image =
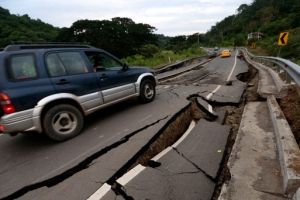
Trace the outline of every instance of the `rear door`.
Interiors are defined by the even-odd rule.
[[[37,105],[38,101],[48,96],[56,93],[56,92],[49,80],[49,78],[44,76],[42,67],[37,65],[37,55],[32,52],[17,52],[7,56],[6,61],[0,64],[1,68],[0,72],[1,78],[0,82],[1,88],[0,93],[4,93],[9,96],[13,103],[17,111],[21,111],[25,110],[32,109]]]
[[[51,81],[58,93],[67,93],[75,95],[81,99],[87,101],[91,101],[95,102],[87,107],[93,107],[97,104],[103,103],[99,97],[98,93],[100,90],[99,84],[97,79],[93,72],[89,70],[85,61],[80,51],[73,51],[69,51],[55,52],[51,52],[46,55],[46,62],[47,68]]]

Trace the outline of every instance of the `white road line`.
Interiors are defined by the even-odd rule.
[[[170,147],[168,147],[161,152],[151,159],[151,160],[156,161],[166,154],[171,150],[173,149]]]
[[[192,121],[190,124],[188,129],[187,130],[176,143],[173,144],[172,147],[175,148],[188,136],[191,131],[195,126],[196,122],[195,124],[195,121]]]
[[[90,196],[87,200],[100,200],[109,190],[110,192],[111,186],[106,183],[102,185],[95,193]]]
[[[146,168],[146,167],[143,166],[139,164],[116,181],[123,186],[124,186]],[[111,186],[105,183],[104,185],[97,190],[94,194],[90,196],[87,200],[98,200],[102,198],[111,188]],[[178,141],[171,146],[175,148],[188,136],[191,131],[195,126],[196,122],[192,121],[188,129]],[[166,154],[167,153],[173,148],[169,147],[168,147],[150,160],[156,161]],[[207,95],[206,99],[210,99],[212,95],[220,89],[221,85],[218,85],[217,88],[208,95]],[[235,68],[237,55],[236,54],[235,61],[235,62],[227,81],[229,80]],[[213,106],[209,105],[209,110],[212,114],[212,107]],[[148,116],[148,117],[142,120],[140,121],[142,121],[152,116]]]
[[[233,65],[233,67],[230,74],[229,75],[227,81],[229,81],[234,70],[236,66],[237,57],[238,53],[238,50],[235,57],[234,67]]]
[[[207,100],[209,100],[213,94],[219,90],[221,86],[222,85],[218,85],[217,88],[208,95],[206,97]]]
[[[229,81],[234,70],[236,66],[237,57],[238,53],[238,50],[237,53],[235,57],[235,61],[232,69],[228,77],[227,81]],[[218,87],[216,89],[206,96],[206,99],[209,100],[212,96],[212,95],[218,91],[220,89],[221,85],[218,85]]]
[[[147,117],[143,119],[138,122],[139,123],[151,117],[153,115],[151,115],[147,116]]]
[[[117,182],[123,186],[124,186],[131,180],[135,177],[147,167],[145,167],[139,164],[121,177],[122,178],[117,179]],[[99,200],[104,196],[111,190],[111,186],[106,183],[102,185],[95,193],[90,196],[87,200]]]
[[[209,112],[212,113],[213,113],[212,107],[209,103],[208,108]]]
[[[139,165],[136,166],[124,175],[121,178],[117,179],[117,182],[123,186],[124,186],[131,180],[146,168],[146,167],[143,166],[139,164]]]
[[[145,169],[147,168],[139,164],[121,177],[116,181],[123,186],[124,186],[135,177]],[[165,149],[157,155],[150,160],[156,161],[167,153],[171,150],[179,145],[189,134],[196,124],[195,121],[192,121],[188,129],[178,141],[170,147],[169,147]],[[108,192],[111,190],[111,186],[105,183],[93,194],[86,200],[98,200],[105,196],[107,192]]]

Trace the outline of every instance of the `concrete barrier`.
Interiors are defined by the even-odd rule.
[[[285,118],[284,114],[278,104],[274,95],[270,95],[267,100],[270,114],[273,124],[274,130],[276,137],[277,146],[279,154],[279,159],[281,167],[281,173],[283,177],[284,187],[284,192],[287,194],[292,194],[296,193],[296,191],[300,186],[300,150],[288,123]]]

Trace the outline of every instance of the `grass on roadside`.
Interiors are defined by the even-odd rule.
[[[178,60],[181,60],[192,57],[200,56],[205,54],[205,51],[201,48],[197,47],[199,48],[191,48],[175,53],[173,51],[169,50],[164,50],[154,54],[151,58],[147,58],[139,54],[122,59],[122,61],[132,66],[143,66],[151,68],[163,64],[174,62]]]

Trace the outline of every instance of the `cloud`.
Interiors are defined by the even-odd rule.
[[[9,10],[11,14],[17,14],[22,15],[27,14],[33,19],[38,19],[57,27],[70,27],[72,23],[80,19],[99,20],[110,20],[114,17],[126,17],[131,19],[137,23],[145,23],[157,28],[157,33],[170,36],[183,35],[187,35],[199,32],[203,33],[210,29],[217,22],[230,15],[235,14],[236,9],[242,4],[249,4],[253,0],[228,0],[219,2],[208,0],[154,0],[150,1],[142,0],[132,0],[128,1],[122,0],[111,0],[107,1],[91,0],[74,0],[70,1],[56,0],[43,0],[42,4],[40,0],[1,0],[1,7]]]

